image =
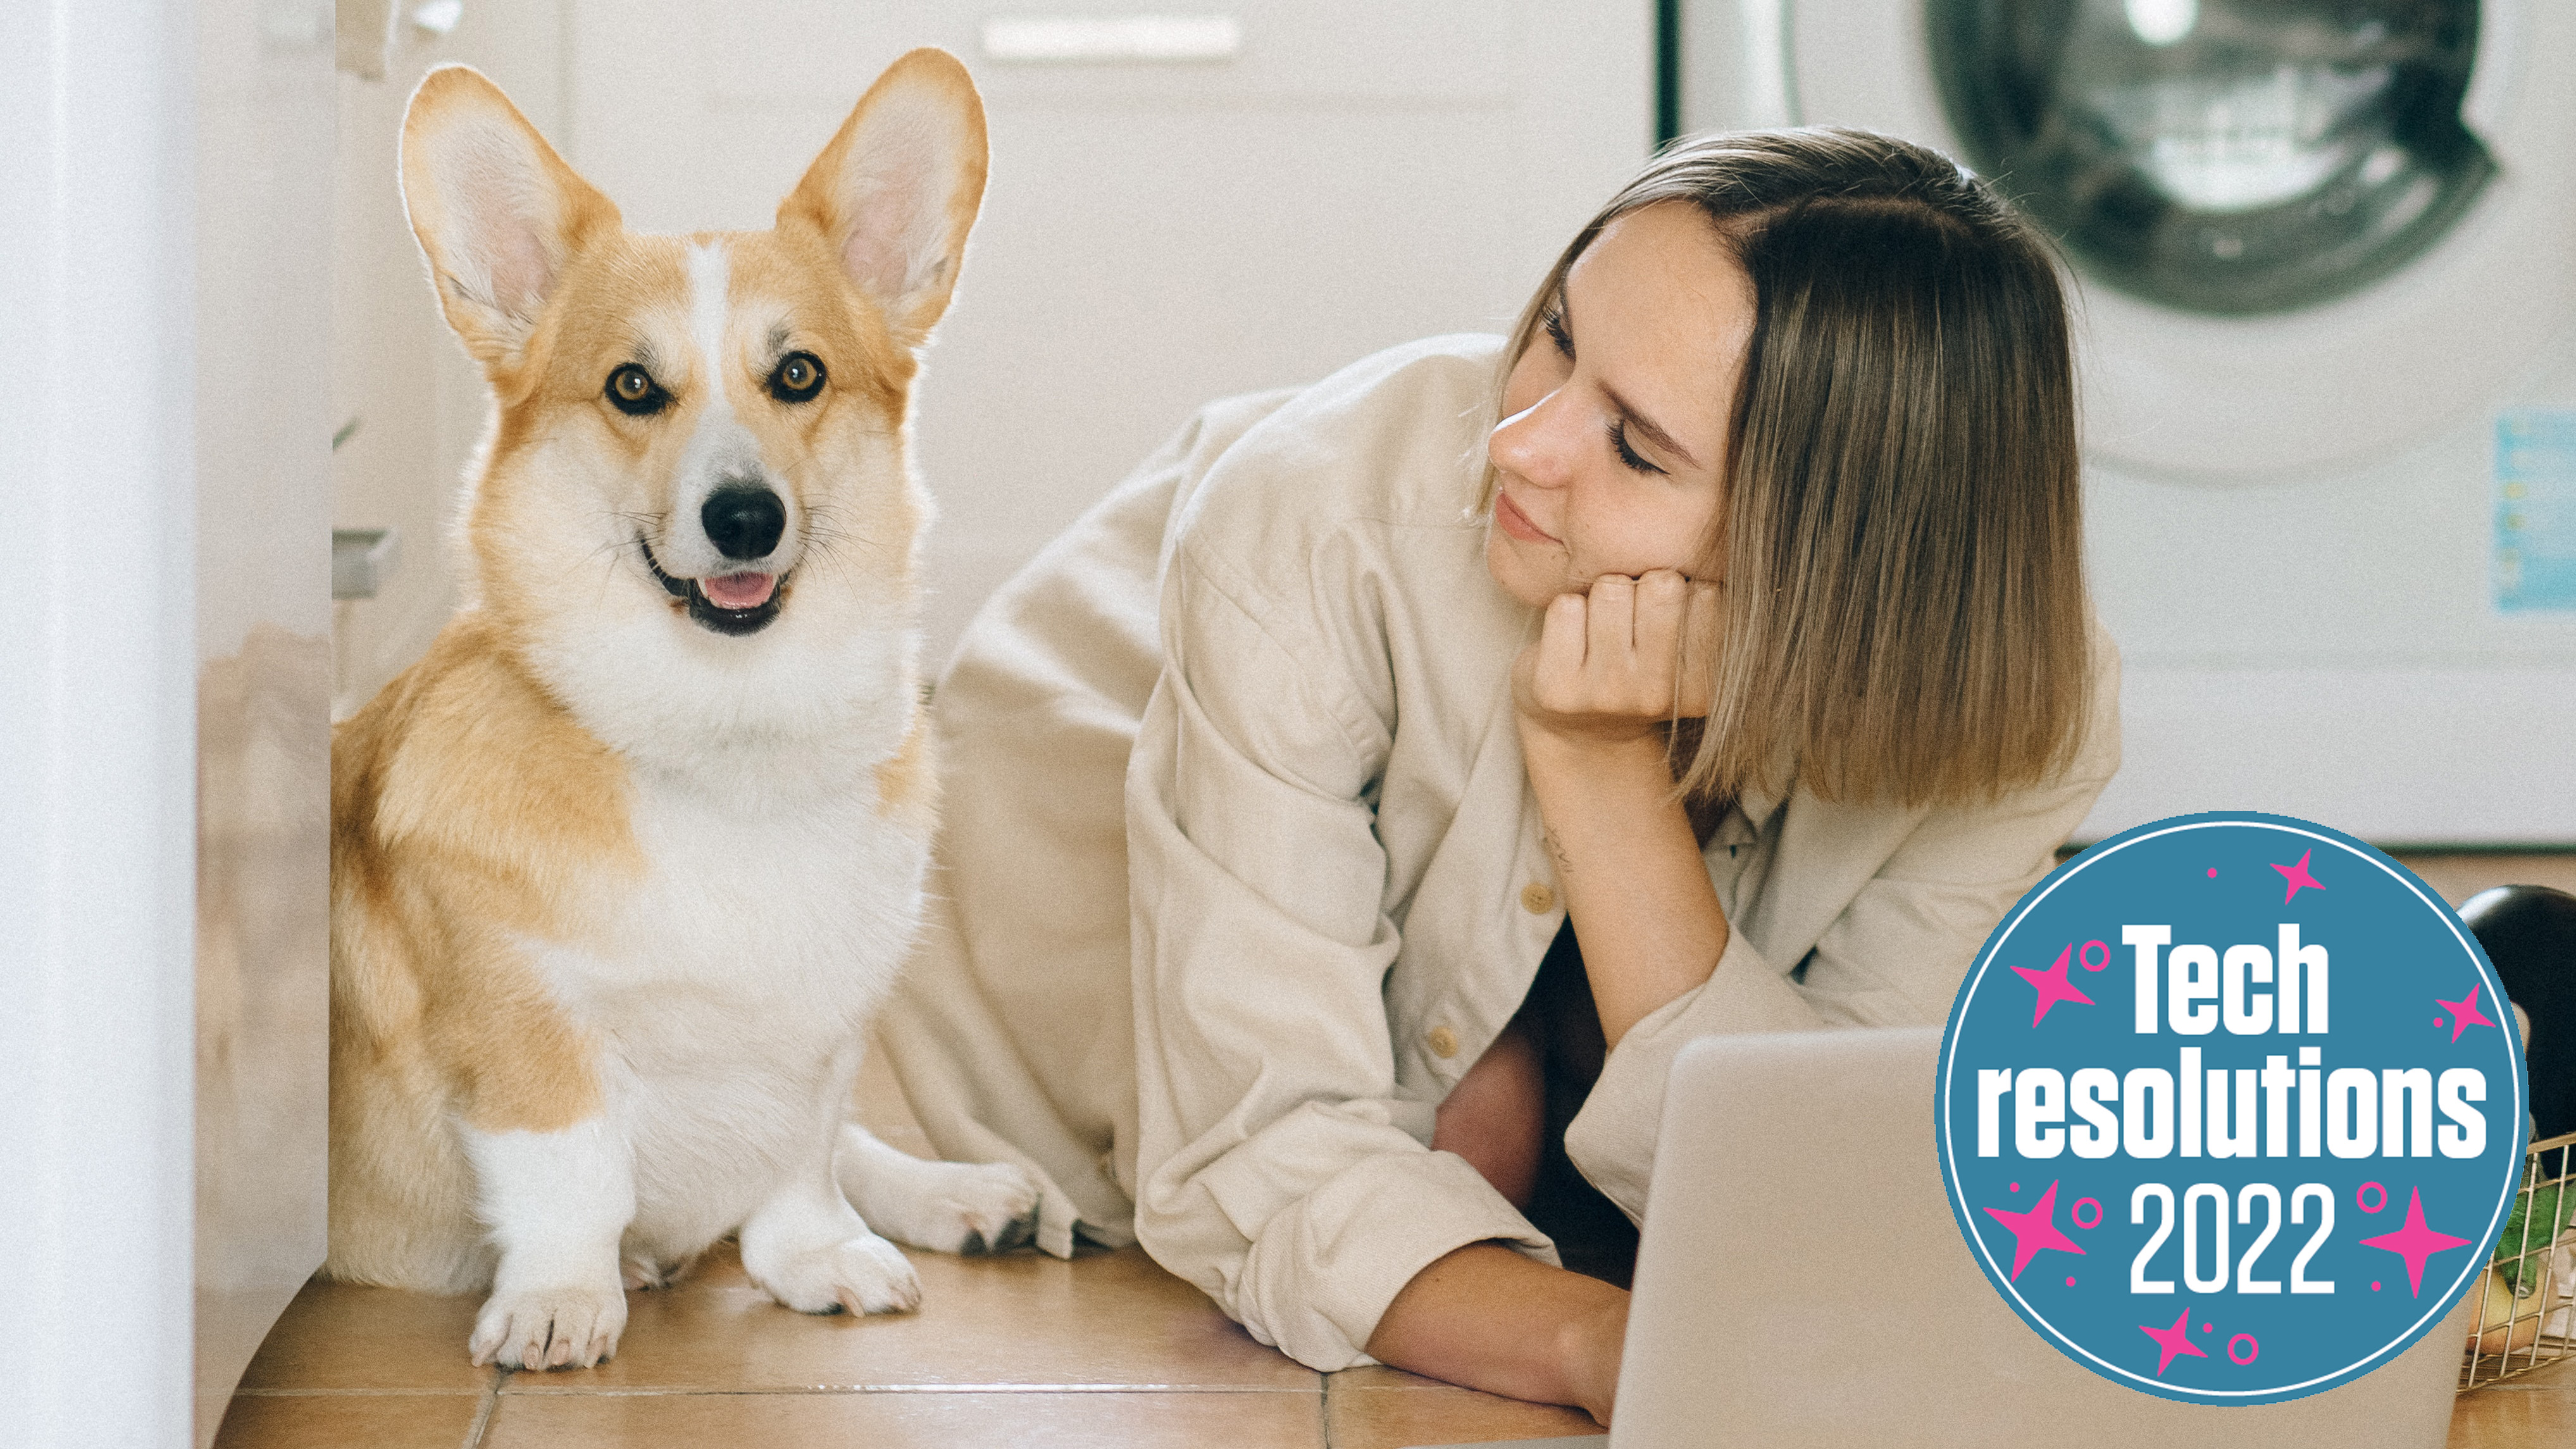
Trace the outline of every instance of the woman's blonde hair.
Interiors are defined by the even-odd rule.
[[[1811,129],[1685,138],[1664,150],[1575,236],[1519,320],[1503,372],[1532,344],[1574,261],[1617,217],[1655,203],[1684,202],[1707,214],[1751,281],[1758,316],[1729,419],[1724,502],[1699,550],[1699,575],[1724,579],[1713,636],[1715,689],[1704,726],[1675,730],[1681,788],[1699,801],[1785,788],[1790,771],[1819,798],[1924,804],[1984,801],[2062,772],[2087,730],[2092,668],[2082,556],[2076,403],[2065,302],[2047,244],[1988,187],[1933,150],[1865,131]]]

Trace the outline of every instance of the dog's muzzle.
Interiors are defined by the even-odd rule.
[[[727,607],[710,598],[701,580],[674,578],[659,566],[647,541],[639,536],[637,542],[640,554],[655,580],[673,598],[684,602],[689,617],[697,624],[716,633],[737,636],[757,633],[777,618],[790,585],[790,574],[775,576],[767,595],[759,603],[743,607]]]

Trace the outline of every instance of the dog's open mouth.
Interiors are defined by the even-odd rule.
[[[726,635],[745,635],[758,632],[778,617],[788,582],[786,575],[745,572],[699,579],[675,579],[660,567],[647,542],[639,537],[639,550],[654,578],[674,599],[684,602],[690,619],[705,628]]]

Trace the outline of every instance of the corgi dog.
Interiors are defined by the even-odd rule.
[[[1011,1246],[1032,1234],[1038,1192],[1017,1166],[926,1163],[887,1147],[847,1120],[866,1023],[915,937],[935,800],[917,677],[917,539],[931,511],[906,457],[917,352],[948,305],[987,173],[984,112],[964,67],[942,51],[906,54],[873,85],[760,234],[635,235],[486,78],[464,66],[434,70],[411,99],[400,142],[403,197],[446,320],[487,373],[496,414],[463,509],[467,601],[424,658],[333,733],[329,1277],[438,1293],[488,1292],[467,1344],[476,1364],[589,1367],[613,1353],[626,1319],[624,1289],[656,1286],[729,1233],[752,1280],[789,1309],[875,1313],[917,1306],[915,1271],[869,1222],[917,1246],[964,1252]]]

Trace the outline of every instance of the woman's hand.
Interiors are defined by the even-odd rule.
[[[1576,748],[1630,745],[1658,734],[1658,727],[1675,717],[1705,715],[1712,686],[1712,660],[1703,642],[1718,601],[1716,584],[1690,580],[1673,570],[1654,570],[1638,578],[1606,574],[1594,580],[1587,594],[1561,594],[1548,605],[1540,638],[1521,652],[1513,672],[1514,697],[1525,737]]]

